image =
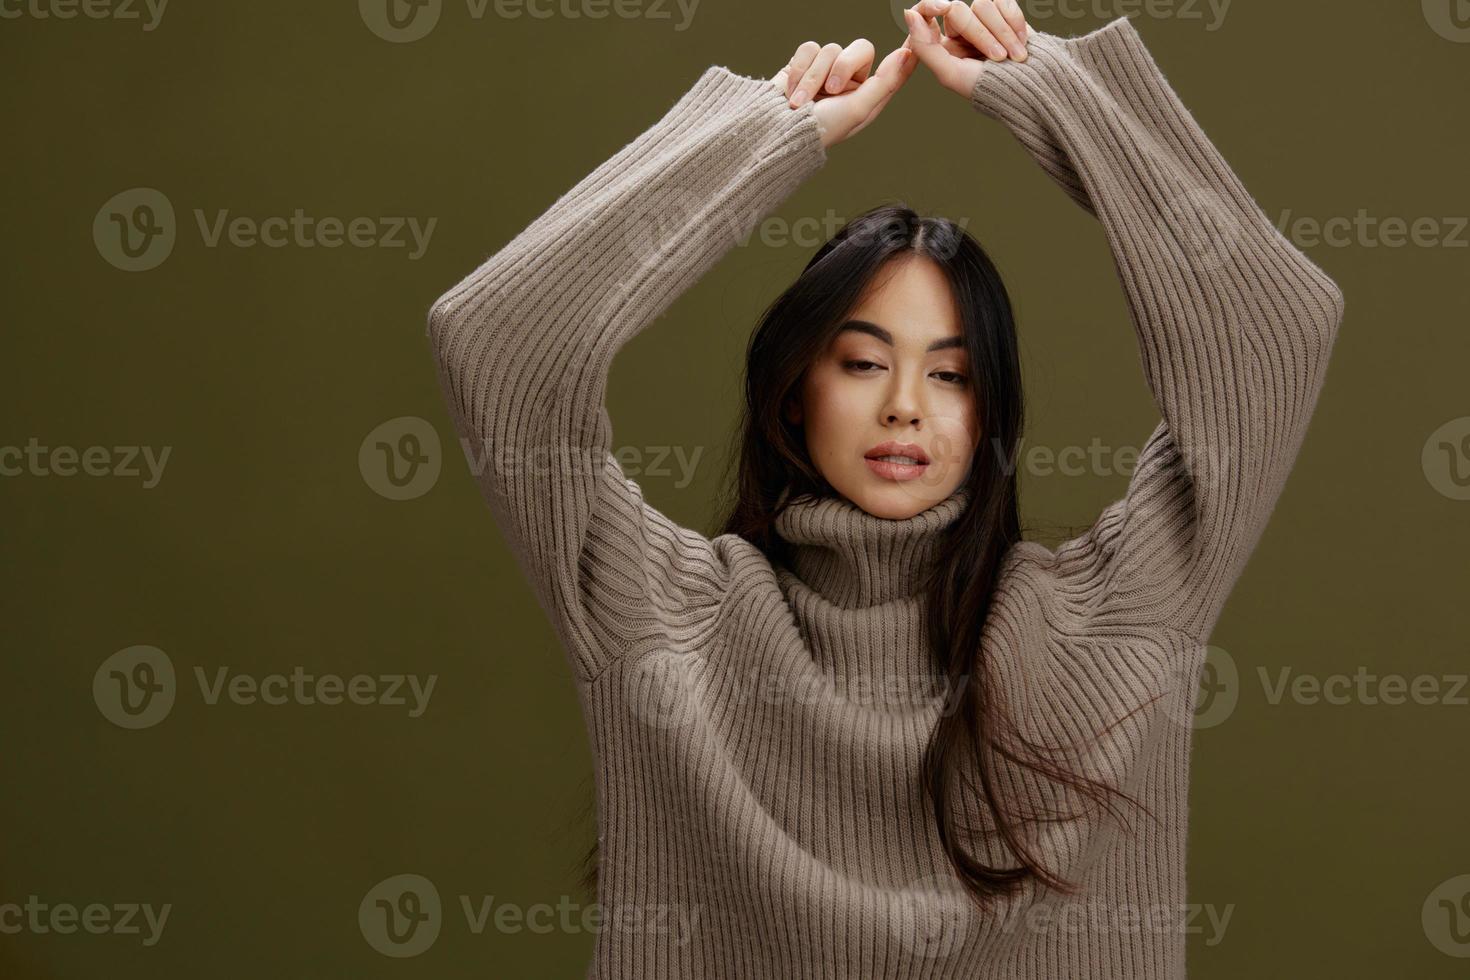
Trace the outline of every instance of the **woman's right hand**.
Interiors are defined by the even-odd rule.
[[[1033,33],[1017,0],[975,0],[968,4],[960,0],[921,0],[904,12],[905,23],[909,30],[908,44],[943,86],[968,99],[986,62],[1012,61],[1023,62],[1029,57],[1026,46]],[[944,17],[946,35],[939,32],[938,17]]]
[[[845,48],[835,42],[823,46],[814,41],[802,42],[786,65],[771,78],[772,84],[785,95],[793,110],[815,99],[813,110],[824,149],[846,139],[868,125],[912,74],[919,61],[908,41],[888,54],[874,73],[870,74],[875,53],[872,43],[859,37]]]

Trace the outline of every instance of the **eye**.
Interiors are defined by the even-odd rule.
[[[945,371],[940,372],[935,372],[935,377],[940,377],[950,383],[962,385],[968,382],[966,375],[957,372]]]
[[[851,370],[858,370],[859,368],[868,367],[877,368],[882,367],[873,362],[865,360],[847,360],[842,362],[844,368]],[[858,373],[872,373],[867,371],[859,370]]]

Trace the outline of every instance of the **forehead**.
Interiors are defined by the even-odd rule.
[[[934,262],[915,256],[892,261],[875,277],[850,315],[848,325],[857,329],[843,329],[838,336],[867,336],[898,347],[926,349],[940,341],[951,341],[941,347],[952,347],[962,334],[962,326],[948,279]]]

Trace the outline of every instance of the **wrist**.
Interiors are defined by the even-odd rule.
[[[822,113],[818,113],[813,110],[813,114],[815,121],[819,138],[823,147],[828,148],[835,142],[830,137],[830,132],[829,127]]]

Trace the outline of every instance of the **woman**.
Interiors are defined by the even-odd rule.
[[[1208,636],[1277,499],[1309,422],[1344,306],[1337,285],[1279,234],[1173,93],[1127,18],[1069,40],[1030,30],[1012,2],[924,0],[905,14],[910,37],[872,72],[872,45],[804,45],[774,78],[759,81],[712,66],[660,121],[588,176],[432,308],[428,330],[460,437],[490,460],[477,475],[492,512],[570,656],[595,755],[599,825],[597,894],[604,911],[591,977],[1149,977],[1182,975],[1190,717]],[[824,245],[767,311],[749,347],[744,421],[732,510],[720,535],[709,539],[651,509],[614,459],[604,393],[613,356],[884,107],[919,62],[976,109],[1003,122],[1056,182],[1103,225],[1128,301],[1146,375],[1161,415],[1122,498],[1056,551],[1020,539],[1013,466],[1023,420],[1014,328],[1004,287],[980,247],[952,223],[894,207],[869,211]]]

